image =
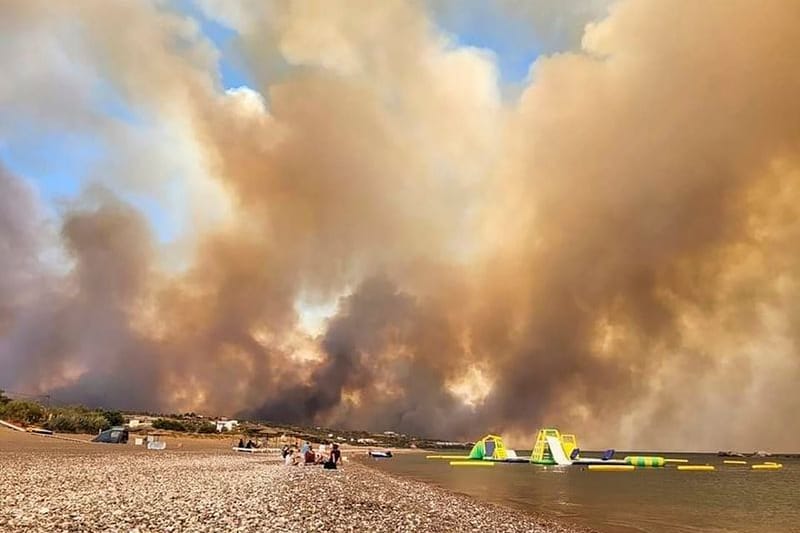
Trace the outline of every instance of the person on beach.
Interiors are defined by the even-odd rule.
[[[316,455],[309,445],[309,447],[308,448],[303,455],[305,465],[314,464],[316,463]]]
[[[304,442],[301,448],[301,453],[304,457],[307,454],[311,447],[308,441],[304,441]]]
[[[241,437],[238,443],[238,448],[244,448],[244,443],[242,438]]]
[[[341,461],[341,452],[337,443],[333,444],[327,463],[326,461],[323,466],[326,469],[337,469],[337,467]]]
[[[293,466],[297,464],[295,454],[293,449],[287,447],[287,451],[284,456],[284,462],[285,466]]]

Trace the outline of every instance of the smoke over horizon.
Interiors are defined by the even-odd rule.
[[[80,1],[80,8],[43,1],[5,0],[0,9],[0,218],[0,386],[119,408],[226,413],[276,420],[464,438],[499,430],[524,447],[539,426],[552,425],[577,433],[585,447],[798,450],[800,300],[800,4],[787,0],[678,2],[579,2],[563,12],[499,1],[497,9],[534,29],[562,27],[562,51],[539,55],[518,91],[509,91],[493,51],[465,45],[438,25],[435,13],[458,14],[461,3],[400,1],[327,3],[196,0],[193,16],[166,2]],[[69,144],[49,153],[48,140],[65,134],[92,146],[78,189],[49,202],[31,178],[13,170],[5,155],[17,145],[41,143],[41,168],[59,169],[79,151]],[[219,75],[224,54],[235,54],[250,79],[246,87],[225,89]],[[202,31],[211,23],[231,34],[224,51]],[[158,218],[168,218],[174,231],[165,238]]]

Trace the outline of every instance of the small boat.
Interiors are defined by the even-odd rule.
[[[368,453],[369,456],[375,458],[392,458],[393,456],[392,452],[388,450],[384,451],[374,451],[370,450]]]
[[[234,446],[232,449],[233,451],[245,453],[265,453],[271,451],[277,451],[274,449],[262,448],[258,448],[250,447],[252,448]]]

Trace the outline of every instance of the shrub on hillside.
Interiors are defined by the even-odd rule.
[[[103,430],[110,428],[112,424],[106,419],[104,415],[98,412],[92,412],[90,413],[85,413],[78,416],[78,427],[80,432],[89,433],[97,433]]]
[[[182,432],[187,432],[187,427],[183,423],[177,420],[159,418],[155,420],[152,424],[153,428],[158,429],[168,430]]]
[[[125,422],[123,415],[118,411],[103,411],[102,414],[107,420],[111,426],[122,426]]]
[[[78,432],[78,429],[76,417],[64,413],[60,413],[52,416],[46,424],[46,428],[56,432],[67,433],[73,433]]]
[[[206,434],[212,434],[217,432],[216,425],[210,422],[204,422],[196,428],[197,433]]]
[[[15,422],[27,424],[35,424],[41,422],[45,416],[45,412],[41,405],[32,401],[22,400],[10,400],[0,405],[0,417]]]
[[[57,432],[76,432],[94,434],[99,432],[112,426],[112,424],[102,412],[94,411],[79,406],[75,407],[58,408],[52,411],[49,419],[45,425],[47,428]]]

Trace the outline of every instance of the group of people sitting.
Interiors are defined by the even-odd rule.
[[[326,469],[335,469],[340,465],[342,460],[341,451],[338,444],[334,443],[328,453],[326,445],[322,444],[316,452],[307,440],[302,445],[299,449],[296,445],[284,445],[281,451],[285,466],[296,466],[321,465]]]
[[[244,440],[240,438],[239,442],[238,443],[238,448],[242,448],[249,449],[258,448],[261,446],[249,439],[245,445]]]

